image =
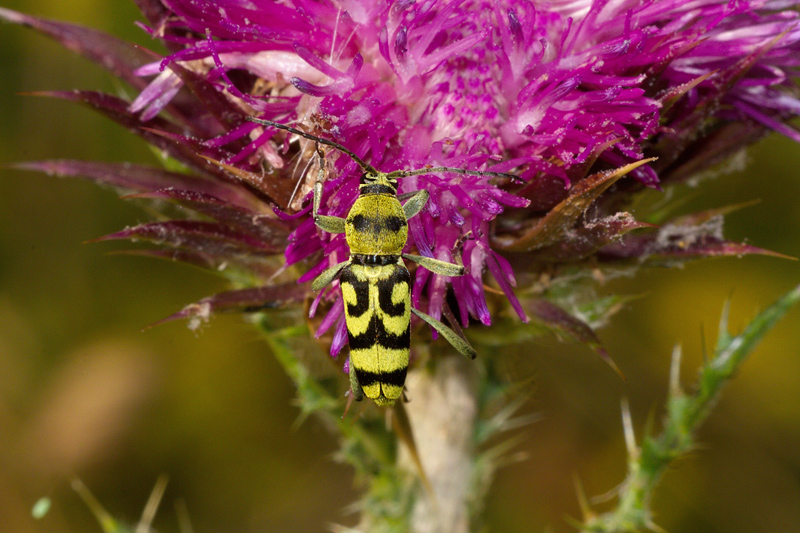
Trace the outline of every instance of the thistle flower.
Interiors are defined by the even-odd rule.
[[[588,204],[570,201],[570,192],[593,170],[620,167],[654,154],[660,158],[631,170],[637,183],[650,187],[682,179],[772,128],[800,140],[800,135],[784,122],[800,110],[791,82],[800,32],[795,26],[796,13],[775,2],[557,2],[541,6],[531,3],[353,2],[340,5],[300,1],[287,5],[264,1],[251,4],[229,1],[141,0],[139,4],[150,21],[148,31],[175,52],[165,58],[140,65],[146,53],[126,50],[123,44],[84,30],[72,46],[109,66],[124,79],[141,88],[141,77],[155,76],[128,107],[110,96],[91,93],[55,94],[94,105],[130,127],[196,172],[191,176],[137,168],[124,173],[75,163],[39,163],[28,166],[64,173],[83,174],[154,197],[173,200],[215,220],[156,223],[125,230],[107,238],[148,238],[182,251],[176,258],[218,266],[226,262],[268,277],[276,271],[263,265],[266,257],[282,253],[288,266],[307,260],[317,263],[298,279],[305,282],[348,253],[343,237],[320,234],[293,189],[300,177],[282,153],[285,147],[279,136],[243,119],[248,115],[302,124],[347,146],[383,170],[430,165],[506,171],[516,169],[528,185],[498,184],[484,177],[433,175],[403,180],[400,193],[426,188],[432,195],[426,210],[410,223],[410,245],[426,255],[453,262],[459,253],[469,273],[451,281],[463,327],[473,318],[491,324],[484,286],[492,277],[519,317],[528,320],[515,292],[515,272],[500,250],[522,252],[514,262],[542,269],[538,261],[556,246],[558,261],[672,253],[645,236],[636,248],[618,239],[642,224],[603,208],[579,221]],[[336,159],[324,190],[327,215],[345,216],[357,193],[358,167],[342,157]],[[414,305],[426,299],[430,314],[440,318],[445,301],[445,281],[421,268],[414,279]],[[33,25],[67,43],[70,27],[2,10],[4,18]],[[337,322],[333,354],[340,350],[345,339],[340,305],[332,307],[318,334]],[[709,255],[708,242],[680,254]],[[731,128],[740,128],[747,118],[748,129],[728,141]],[[317,296],[312,312],[321,298],[336,300],[335,290]],[[726,252],[756,251],[726,244]],[[276,176],[260,177],[263,168],[276,169]],[[638,188],[629,179],[624,192]],[[564,216],[577,205],[578,216]],[[206,160],[225,162],[225,170]]]
[[[139,91],[132,101],[90,91],[54,92],[48,95],[89,105],[146,139],[176,163],[174,170],[70,161],[27,162],[19,166],[62,175],[83,176],[133,193],[132,197],[165,199],[196,213],[187,218],[139,225],[102,238],[150,240],[164,249],[142,252],[225,271],[238,289],[205,299],[170,317],[206,317],[213,312],[281,306],[311,299],[310,315],[320,314],[317,336],[333,329],[331,355],[338,355],[346,340],[341,301],[335,287],[314,295],[306,282],[349,254],[343,237],[320,232],[310,216],[309,190],[317,165],[311,144],[246,120],[250,116],[294,125],[343,145],[380,170],[443,166],[517,173],[523,183],[440,173],[401,180],[400,194],[426,188],[431,196],[425,210],[409,222],[409,248],[429,257],[465,264],[466,275],[448,280],[419,268],[414,273],[412,304],[464,328],[474,319],[486,326],[507,314],[570,334],[604,354],[591,328],[612,312],[600,303],[578,317],[579,287],[555,295],[537,280],[584,267],[671,263],[699,257],[767,252],[753,246],[726,241],[721,232],[722,209],[666,221],[659,231],[622,210],[637,191],[684,182],[772,130],[800,142],[800,133],[787,122],[800,113],[796,82],[800,53],[797,2],[781,0],[729,1],[714,0],[497,2],[456,0],[422,2],[215,0],[136,0],[149,23],[141,27],[170,51],[163,57],[87,29],[0,9],[0,18],[36,28],[104,66]],[[330,151],[323,198],[322,214],[345,216],[357,195],[359,168],[345,156]]]
[[[319,233],[303,200],[302,171],[312,164],[307,145],[296,153],[282,136],[244,119],[249,115],[298,124],[348,147],[383,171],[429,165],[518,172],[525,186],[475,176],[429,175],[402,180],[400,193],[426,188],[432,195],[426,209],[410,223],[409,248],[451,263],[459,254],[468,274],[450,280],[462,327],[472,318],[492,324],[484,285],[493,281],[523,323],[542,306],[521,304],[516,291],[515,271],[535,274],[563,262],[690,257],[757,252],[757,248],[725,242],[720,232],[697,227],[704,216],[670,228],[671,234],[626,235],[645,225],[616,210],[634,190],[683,180],[772,129],[800,141],[800,134],[785,122],[800,110],[792,75],[796,75],[800,32],[786,2],[555,2],[543,5],[526,2],[398,2],[294,3],[217,1],[139,0],[150,25],[142,27],[173,51],[161,60],[96,32],[1,10],[3,18],[35,27],[96,60],[142,91],[130,105],[112,96],[86,92],[49,94],[89,104],[127,126],[192,170],[191,174],[76,162],[39,162],[24,166],[61,174],[82,175],[152,198],[171,200],[211,219],[145,223],[104,238],[145,238],[172,249],[171,258],[255,275],[274,289],[244,291],[188,308],[178,315],[203,314],[224,306],[253,307],[259,298],[300,301],[306,294],[284,284],[278,292],[269,284],[287,265],[312,265],[297,281],[306,282],[349,253],[343,237]],[[357,194],[358,167],[346,157],[336,157],[325,185],[324,210],[329,215],[345,217]],[[446,280],[421,268],[415,275],[412,301],[438,319],[446,305]],[[331,353],[337,356],[347,338],[336,289],[319,293],[310,308],[313,316],[321,300],[333,301],[316,334],[335,328]],[[628,171],[634,177],[593,202]],[[588,178],[590,172],[616,168],[625,170]],[[547,313],[538,312],[537,319],[553,322]]]

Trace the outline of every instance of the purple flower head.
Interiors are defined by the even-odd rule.
[[[120,42],[86,34],[81,52],[102,62],[142,91],[131,104],[97,93],[60,93],[56,95],[92,105],[138,133],[192,170],[192,176],[140,169],[127,176],[108,165],[48,162],[28,165],[33,168],[84,175],[152,197],[168,199],[211,219],[142,225],[110,237],[148,239],[176,250],[174,257],[206,266],[254,273],[268,291],[212,301],[216,308],[253,308],[264,295],[280,303],[302,300],[306,292],[274,283],[291,265],[302,264],[299,282],[306,282],[350,254],[343,236],[321,232],[310,217],[310,186],[317,168],[313,143],[245,120],[250,116],[293,125],[342,145],[381,171],[441,166],[519,174],[519,182],[479,176],[437,173],[400,179],[399,194],[425,189],[431,194],[424,211],[409,221],[408,251],[466,266],[465,276],[447,279],[417,267],[412,290],[413,303],[437,318],[446,315],[465,326],[474,318],[487,326],[504,302],[524,322],[531,316],[549,325],[556,314],[533,297],[536,277],[570,264],[681,259],[761,250],[727,242],[712,232],[682,250],[656,232],[630,234],[648,225],[619,210],[642,187],[659,187],[684,180],[773,129],[800,141],[800,134],[786,122],[800,113],[796,81],[800,59],[799,1],[640,0],[552,1],[399,1],[137,0],[150,24],[142,27],[171,50],[164,58],[122,50]],[[358,194],[359,166],[346,155],[329,149],[321,214],[345,217]],[[332,354],[338,353],[346,338],[338,289],[334,285],[316,295],[309,312],[324,310],[317,335],[333,328]],[[32,25],[67,43],[66,27],[3,10],[2,17]],[[704,218],[682,219],[686,231],[695,235]]]

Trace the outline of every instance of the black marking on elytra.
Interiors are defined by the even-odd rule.
[[[396,317],[404,315],[406,311],[406,302],[392,303],[393,290],[396,285],[401,283],[405,283],[407,292],[410,285],[410,275],[407,269],[403,266],[397,264],[390,276],[377,280],[379,306],[384,313],[392,317]]]
[[[356,298],[356,304],[346,303],[348,315],[354,317],[360,317],[370,309],[369,294],[369,280],[360,281],[349,267],[344,268],[340,277],[340,283],[344,284],[348,284],[352,286],[355,292]]]
[[[361,370],[356,366],[354,368],[360,385],[363,387],[367,387],[376,383],[394,385],[400,387],[402,387],[405,382],[407,367],[390,372],[375,373]]]
[[[410,323],[403,333],[397,335],[387,332],[382,322],[376,315],[372,315],[366,331],[359,335],[353,335],[348,328],[348,333],[349,345],[351,350],[363,350],[374,349],[377,345],[389,349],[398,350],[403,349],[408,350],[410,347]]]

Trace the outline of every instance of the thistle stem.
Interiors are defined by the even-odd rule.
[[[650,506],[651,497],[665,470],[677,459],[691,452],[695,447],[694,434],[710,413],[724,386],[736,373],[763,336],[800,300],[800,285],[778,300],[752,320],[740,335],[732,336],[727,329],[727,304],[720,325],[720,330],[714,357],[706,361],[700,371],[696,390],[691,393],[684,393],[675,376],[671,384],[662,434],[655,436],[646,436],[641,447],[629,446],[628,476],[620,488],[618,507],[614,510],[599,516],[589,516],[582,527],[582,532],[609,533],[639,531],[644,529],[662,531],[653,521]],[[673,354],[673,376],[678,375],[676,365],[680,364],[680,349]]]
[[[464,533],[470,530],[469,493],[474,465],[475,453],[474,436],[478,410],[474,364],[461,356],[440,357],[432,368],[423,368],[410,372],[407,381],[407,386],[412,395],[405,407],[413,429],[417,449],[425,474],[430,482],[433,494],[426,494],[422,489],[413,507],[410,525],[413,533]],[[415,467],[411,457],[404,447],[399,457],[400,467],[412,471]]]

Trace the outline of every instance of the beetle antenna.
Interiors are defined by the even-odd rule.
[[[327,146],[330,146],[346,154],[352,159],[366,172],[374,174],[380,174],[380,172],[372,166],[364,161],[352,151],[340,144],[305,132],[296,128],[268,120],[248,116],[246,119],[252,122],[281,129]]]
[[[523,183],[525,182],[517,175],[499,172],[470,170],[459,168],[441,166],[437,167],[429,167],[413,170],[397,170],[386,173],[380,172],[371,165],[363,160],[353,152],[341,144],[313,135],[293,127],[268,120],[247,116],[247,120],[255,123],[280,129],[327,146],[330,146],[346,154],[352,159],[366,172],[375,175],[382,174],[389,179],[395,179],[441,172],[447,172],[465,175],[469,175],[504,178]]]
[[[402,178],[411,176],[429,174],[439,172],[448,172],[466,175],[484,176],[491,177],[507,178],[515,181],[525,183],[519,176],[513,174],[487,171],[479,171],[460,168],[439,166],[441,167],[426,167],[421,169],[411,170],[398,170],[387,173],[387,177],[396,178]]]

